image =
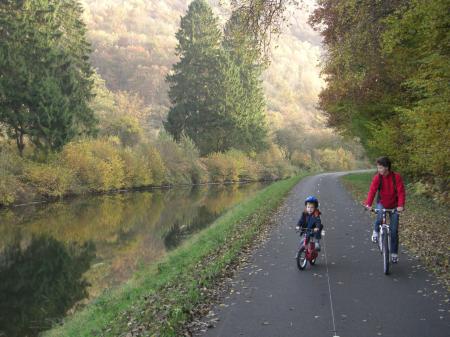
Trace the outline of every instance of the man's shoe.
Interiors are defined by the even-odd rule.
[[[373,243],[377,243],[378,241],[378,232],[374,231],[373,231],[371,239]]]
[[[398,263],[398,255],[394,253],[392,253],[391,256],[392,263]]]

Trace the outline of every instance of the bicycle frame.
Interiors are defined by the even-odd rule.
[[[314,240],[311,240],[311,236],[307,233],[305,233],[303,239],[303,245],[306,249],[306,259],[309,261],[311,261],[317,258],[318,254],[316,250],[315,249],[315,245]]]
[[[373,212],[377,213],[382,212],[382,220],[379,226],[379,237],[378,244],[380,252],[383,256],[383,268],[385,275],[389,274],[390,264],[390,247],[391,243],[390,232],[390,223],[387,223],[387,213],[392,213],[396,211],[395,209],[386,209],[372,209]]]
[[[311,240],[311,233],[312,233],[311,229],[306,229],[304,233],[302,233],[302,237],[300,241],[300,245],[299,250],[296,257],[297,261],[297,265],[300,270],[303,270],[306,266],[308,261],[311,265],[315,265],[315,261],[318,256],[318,252],[316,251],[315,246],[314,240]]]

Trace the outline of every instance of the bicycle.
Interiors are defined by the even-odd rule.
[[[296,256],[297,265],[300,270],[304,270],[308,262],[312,265],[314,265],[318,256],[318,252],[315,248],[314,240],[311,240],[311,233],[313,233],[313,229],[304,229],[299,233],[302,237],[301,244]]]
[[[391,242],[390,233],[390,223],[391,222],[387,223],[387,218],[386,213],[391,213],[396,212],[396,209],[375,209],[371,208],[370,210],[375,213],[382,212],[382,220],[379,226],[379,234],[378,245],[380,252],[383,256],[383,270],[385,275],[389,275],[390,265],[390,246]]]

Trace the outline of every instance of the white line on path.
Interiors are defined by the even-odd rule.
[[[328,268],[327,257],[326,246],[325,241],[326,241],[324,237],[323,241],[323,245],[324,249],[325,260],[327,275],[328,284],[330,301],[330,306],[332,318],[333,328],[333,337],[340,337],[336,335],[337,331],[336,330],[335,320],[334,313],[332,297],[330,282],[329,272]]]

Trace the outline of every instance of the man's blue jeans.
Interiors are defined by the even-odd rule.
[[[391,253],[398,254],[398,246],[399,240],[398,233],[399,215],[397,211],[392,212],[394,213],[389,213],[390,219],[390,228],[391,244],[391,248],[390,246]],[[379,232],[379,225],[381,224],[382,220],[382,212],[378,212],[377,214],[377,218],[374,224],[374,231]],[[381,204],[377,204],[377,209],[382,209],[384,208]]]

